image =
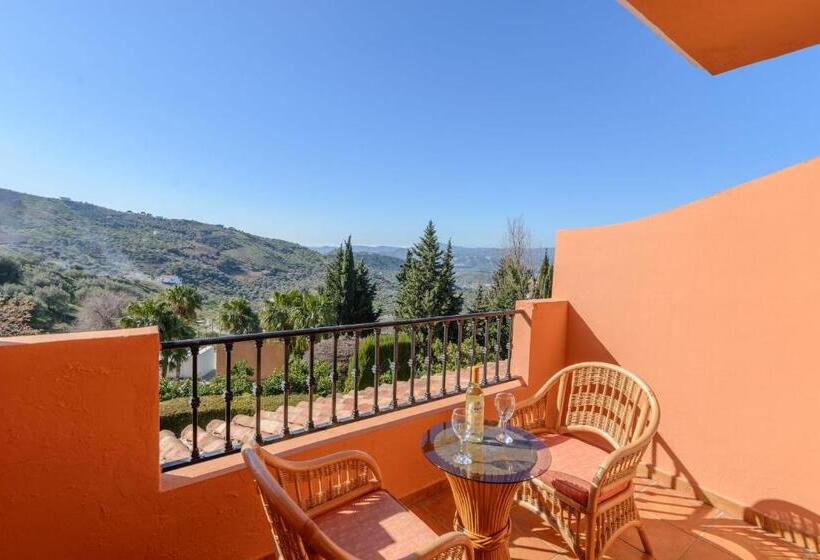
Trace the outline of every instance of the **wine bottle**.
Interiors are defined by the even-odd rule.
[[[466,408],[466,420],[472,434],[468,437],[467,441],[480,443],[483,439],[484,429],[484,399],[483,392],[480,385],[480,365],[472,366],[470,380],[465,392],[466,398],[465,410]]]

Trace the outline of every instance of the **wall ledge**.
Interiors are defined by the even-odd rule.
[[[453,407],[463,404],[464,394],[458,394],[418,405],[394,412],[389,412],[315,432],[279,441],[263,446],[265,450],[273,454],[287,457],[311,451],[330,442],[368,434],[389,426],[397,426],[421,416],[433,416]],[[188,466],[160,475],[160,491],[165,492],[204,482],[211,479],[244,470],[244,465],[241,455],[237,453]],[[516,376],[512,380],[483,388],[485,397],[491,397],[500,392],[520,390],[527,387],[523,380]]]

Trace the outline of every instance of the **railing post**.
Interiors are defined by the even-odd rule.
[[[414,324],[411,327],[411,347],[409,364],[410,368],[409,390],[408,403],[412,405],[415,403],[415,388],[416,366],[416,346],[417,330]]]
[[[463,329],[462,321],[457,320],[457,348],[456,371],[456,376],[455,391],[460,392],[462,388],[461,385],[462,353]]]
[[[399,352],[398,348],[399,344],[399,328],[394,326],[393,339],[393,360],[392,369],[392,397],[391,406],[394,410],[398,408],[397,393],[397,388],[399,365]]]
[[[503,325],[503,315],[499,315],[496,319],[496,330],[495,365],[495,369],[494,380],[497,384],[500,380],[500,365],[499,367],[500,359],[501,333]]]
[[[426,376],[425,399],[430,401],[431,397],[431,384],[432,362],[433,329],[434,323],[428,323],[427,332],[428,330],[426,354]]]
[[[332,353],[333,351],[332,366],[332,387],[331,410],[331,423],[335,425],[338,421],[336,408],[337,406],[337,394],[338,372],[338,362],[337,358],[338,340],[339,335],[338,332],[333,332],[333,346]]]
[[[507,364],[506,379],[509,380],[511,379],[511,369],[513,346],[513,329],[515,314],[514,310],[509,316],[510,327],[509,330],[507,346]]]
[[[233,398],[232,385],[232,367],[231,358],[233,343],[225,343],[226,355],[226,387],[223,395],[225,403],[225,413],[224,417],[225,425],[225,439],[226,437],[225,448],[226,452],[233,451],[233,443],[231,437],[231,423],[232,419],[231,408],[231,403]]]
[[[290,339],[286,336],[283,341],[284,351],[283,380],[283,385],[282,389],[283,393],[283,436],[287,437],[290,433],[288,414],[289,402],[289,353]]]
[[[307,430],[314,430],[313,409],[313,402],[315,390],[314,354],[315,342],[315,335],[311,334],[309,337],[309,361],[308,384],[308,409]]]
[[[359,418],[358,401],[358,380],[357,378],[359,366],[359,331],[354,331],[354,368],[350,373],[353,385],[353,409],[352,416],[355,420]]]
[[[483,361],[482,378],[481,385],[484,386],[488,385],[487,372],[488,349],[489,347],[489,338],[490,322],[489,317],[485,317],[484,322],[485,322],[484,343],[483,354]]]
[[[443,339],[442,337],[443,345],[442,372],[441,389],[440,396],[444,397],[447,393],[446,388],[447,360],[448,338],[449,322],[444,320],[443,325]]]
[[[191,461],[196,462],[200,456],[198,445],[198,412],[200,404],[200,399],[198,393],[198,355],[199,347],[195,345],[191,347],[192,363],[192,382],[190,403],[192,420],[192,440]]]
[[[255,440],[260,446],[263,442],[261,430],[262,394],[261,374],[262,352],[263,340],[259,338],[256,342],[256,360],[255,383],[254,389],[255,403],[255,428],[256,432],[255,436]]]
[[[373,407],[373,414],[377,414],[379,411],[379,400],[380,366],[380,329],[374,329],[374,350],[373,379],[374,398]]]

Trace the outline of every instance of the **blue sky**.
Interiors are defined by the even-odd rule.
[[[714,77],[689,63],[614,0],[555,2],[352,2],[336,2],[102,2],[3,2],[0,6],[0,186],[45,196],[65,196],[109,207],[230,225],[255,233],[310,244],[337,243],[349,233],[357,243],[406,245],[416,240],[428,218],[434,220],[442,236],[462,245],[498,246],[508,217],[523,216],[538,244],[553,244],[555,230],[628,220],[676,206],[820,154],[820,49],[814,48]]]

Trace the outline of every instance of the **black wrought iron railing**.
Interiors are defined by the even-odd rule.
[[[190,424],[179,434],[170,429],[188,449],[161,464],[162,470],[167,471],[237,452],[249,440],[265,444],[373,416],[387,413],[464,392],[470,367],[480,365],[482,386],[511,380],[512,335],[514,311],[491,312],[225,336],[162,342],[161,353],[187,351],[190,380],[189,390]],[[222,388],[218,420],[212,417],[206,428],[200,425],[203,420],[201,388],[214,381],[204,381],[200,372],[199,353],[205,347],[212,347],[220,356],[216,373]],[[251,379],[238,379],[238,374],[252,379],[253,416],[234,413],[235,386],[241,380],[246,386]],[[263,371],[263,348],[272,341],[281,342],[277,371]],[[263,398],[271,388],[282,401],[274,411],[263,407]],[[239,350],[245,356],[252,356],[238,372],[236,356]],[[295,364],[307,373],[306,379],[296,380]],[[321,344],[323,356],[317,361],[316,350]],[[301,386],[298,396],[293,393],[295,385]],[[348,351],[340,356],[343,342]]]

